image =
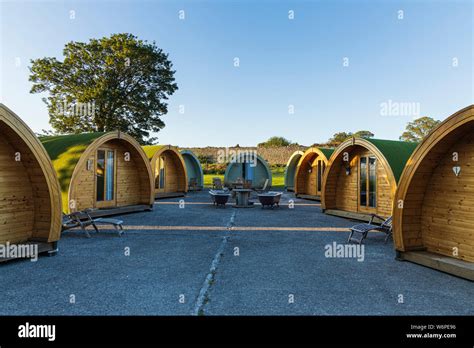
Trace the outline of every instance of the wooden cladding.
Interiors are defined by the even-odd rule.
[[[154,181],[154,190],[156,195],[182,193],[186,193],[188,189],[188,181],[185,162],[182,156],[178,150],[171,146],[163,146],[157,150],[151,159],[151,164]]]
[[[295,179],[294,188],[296,196],[311,196],[315,198],[319,198],[322,191],[323,179],[327,164],[328,158],[317,148],[310,148],[302,155],[298,163],[295,173]]]
[[[74,171],[69,190],[69,196],[70,210],[83,210],[89,208],[116,208],[137,205],[150,205],[153,201],[153,193],[151,185],[152,176],[151,169],[147,159],[140,146],[133,139],[124,138],[124,134],[119,138],[107,132],[106,136],[100,138],[93,142],[84,152]],[[91,169],[90,163],[94,163]]]
[[[19,117],[6,107],[0,103],[0,243],[14,243],[32,240],[47,242],[57,241],[60,237],[61,225],[61,201],[59,185],[54,170],[47,154],[43,147],[32,131],[21,121]]]
[[[401,177],[395,200],[393,212],[394,239],[396,249],[402,251],[424,250],[434,253],[469,262],[474,262],[474,114],[472,105],[459,111],[447,119],[433,131],[419,146],[410,159]]]
[[[339,146],[330,159],[323,179],[322,206],[325,210],[346,212],[358,214],[363,218],[370,214],[377,214],[383,217],[389,217],[392,212],[392,205],[397,183],[387,160],[381,152],[371,143],[363,139],[350,139]]]

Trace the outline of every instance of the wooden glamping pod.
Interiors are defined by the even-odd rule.
[[[394,242],[400,258],[411,261],[465,278],[474,280],[474,104],[450,116],[426,137],[411,156],[401,177],[393,211],[393,220]]]
[[[204,179],[202,167],[200,162],[198,158],[192,151],[188,150],[181,150],[180,152],[184,160],[185,164],[188,182],[188,189],[191,189],[193,186],[193,189],[202,190],[204,183]]]
[[[224,182],[226,186],[231,186],[240,179],[246,181],[251,182],[251,188],[263,188],[268,178],[267,188],[271,187],[272,183],[272,175],[271,170],[267,162],[260,156],[255,153],[243,151],[245,152],[237,154],[235,161],[232,161],[227,165],[225,173]]]
[[[66,213],[88,209],[93,209],[91,216],[103,216],[136,211],[149,210],[153,207],[152,171],[148,160],[139,144],[130,135],[115,131],[106,133],[90,133],[45,137],[40,138],[50,156],[58,176],[62,192],[63,202],[63,211]]]
[[[0,240],[0,244],[11,243],[37,242],[39,252],[56,250],[55,244],[60,238],[62,218],[61,211],[61,197],[59,184],[49,156],[40,142],[34,134],[22,120],[4,105],[0,103]]]
[[[386,218],[392,215],[392,205],[398,181],[401,174],[409,157],[417,145],[416,143],[386,140],[354,138],[350,138],[338,146],[329,159],[323,179],[323,187],[321,203],[323,211],[329,214],[368,221],[370,214],[376,214]]]
[[[188,190],[188,179],[186,171],[186,166],[183,157],[180,153],[177,148],[170,145],[152,145],[143,147],[147,156],[151,162],[151,164],[154,180],[155,198],[177,197],[185,195]]]
[[[297,165],[295,173],[295,195],[300,198],[320,200],[322,189],[324,173],[327,165],[328,160],[335,149],[325,148],[311,147],[302,155]]]
[[[303,153],[302,151],[295,151],[290,157],[287,163],[285,168],[284,179],[285,189],[288,191],[293,192],[294,190],[294,186],[296,169],[301,157],[302,157]]]

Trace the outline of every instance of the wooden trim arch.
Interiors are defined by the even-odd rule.
[[[19,243],[29,241],[46,242],[45,248],[39,251],[51,250],[55,248],[54,244],[60,237],[62,220],[60,187],[51,161],[44,147],[29,127],[12,111],[0,103],[0,156],[2,160],[0,164],[0,223],[2,227],[0,232],[0,243]]]
[[[395,248],[402,258],[466,278],[474,280],[474,168],[472,160],[474,156],[474,105],[470,105],[450,116],[428,135],[413,153],[404,170],[397,189],[393,213],[393,227]],[[460,171],[456,175],[457,167]]]
[[[197,156],[190,150],[181,150],[180,152],[186,165],[186,172],[188,180],[191,180],[192,176],[191,178],[190,172],[194,172],[192,174],[196,176],[195,178],[197,182],[197,189],[202,190],[204,186],[204,179],[203,170],[200,162]],[[188,167],[187,162],[188,164],[187,157],[189,160],[189,166],[191,166],[191,168]]]
[[[368,220],[372,212],[387,218],[391,214],[393,198],[395,194],[397,185],[397,181],[390,164],[384,153],[370,140],[366,139],[353,137],[348,139],[339,145],[335,150],[328,161],[327,167],[323,177],[323,188],[321,198],[321,204],[323,211],[329,214],[338,215],[355,219]],[[377,160],[377,199],[376,208],[365,208],[360,206],[359,201],[359,175],[358,171],[360,154],[375,156]],[[350,167],[349,176],[345,174],[347,162],[343,162],[343,157],[346,152],[349,156],[349,161]]]
[[[150,146],[144,148],[149,148],[151,155],[148,156],[150,160],[153,176],[153,185],[155,192],[155,199],[162,198],[177,197],[184,196],[188,191],[188,179],[185,162],[182,155],[176,147],[169,145],[163,146]],[[167,172],[166,177],[167,178],[171,176],[172,181],[165,182],[165,188],[161,189],[157,188],[155,183],[156,173],[156,167],[157,161],[162,155],[172,160],[173,165],[166,168],[172,169],[172,172]]]
[[[263,167],[265,172],[265,178],[263,178],[258,183],[255,178],[252,183],[252,188],[258,188],[262,187],[264,181],[267,179],[269,180],[268,184],[270,188],[272,184],[272,174],[271,169],[269,165],[265,159],[259,155],[257,154],[256,156],[257,160],[257,164],[256,168],[257,167],[259,162]],[[225,173],[224,178],[224,184],[228,187],[231,183],[229,180],[229,176],[233,166],[237,164],[242,164],[242,162],[231,162],[227,164]]]
[[[295,177],[298,164],[300,160],[304,153],[303,151],[295,151],[290,157],[286,165],[284,175],[284,181],[285,189],[290,192],[294,191],[295,181]]]
[[[94,216],[104,216],[137,211],[150,210],[154,205],[151,167],[149,161],[138,142],[132,137],[119,131],[104,133],[87,133],[40,138],[43,144],[47,150],[51,158],[59,180],[63,198],[63,211],[67,213],[89,209],[94,209],[90,214]],[[111,199],[99,201],[97,195],[98,150],[103,150],[112,153],[114,169],[113,176],[113,194]]]
[[[307,170],[312,169],[311,164],[318,158],[320,157],[327,169],[328,158],[329,154],[332,154],[333,150],[329,148],[324,150],[329,152],[325,154],[320,148],[316,147],[311,147],[304,152],[299,161],[297,165],[295,172],[295,178],[294,191],[296,196],[303,198],[320,200],[320,196],[317,191],[317,187],[314,188],[314,193],[312,186],[310,190],[308,190],[309,182],[311,175],[317,175],[317,172],[309,174]],[[324,173],[323,171],[322,180],[324,177]],[[321,186],[323,183],[321,181]]]

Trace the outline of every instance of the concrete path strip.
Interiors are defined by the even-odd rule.
[[[222,256],[229,237],[225,235],[211,263],[210,269],[207,275],[201,288],[198,296],[193,310],[191,314],[196,316],[202,314],[206,301],[208,297],[209,290],[214,280],[215,275],[217,271],[217,267]],[[231,217],[229,222],[226,227],[229,231],[235,223],[235,218],[236,212],[234,211]]]
[[[135,226],[131,225],[129,226],[124,226],[124,230],[177,230],[182,231],[186,230],[193,231],[222,231],[230,229],[233,231],[298,231],[321,232],[349,232],[349,228],[345,227],[286,227],[268,226],[264,227],[258,226],[198,226],[154,226],[148,225]],[[110,227],[106,226],[99,226],[98,225],[99,229],[110,230]]]

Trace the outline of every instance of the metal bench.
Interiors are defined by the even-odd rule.
[[[387,242],[389,238],[392,234],[392,216],[386,219],[382,217],[375,214],[372,214],[370,219],[368,223],[358,224],[350,228],[351,231],[347,242],[355,242],[362,245],[362,242],[367,236],[370,231],[377,231],[382,232],[386,234],[385,243]],[[374,224],[374,219],[376,218],[383,221],[381,225]]]
[[[94,230],[99,234],[99,230],[96,224],[105,225],[111,225],[118,231],[119,237],[124,233],[123,226],[123,221],[118,219],[108,218],[99,218],[93,219],[90,214],[90,210],[85,210],[83,211],[75,212],[67,215],[63,215],[62,231],[74,228],[79,227],[83,230],[87,238],[91,237],[86,227],[93,226]]]

